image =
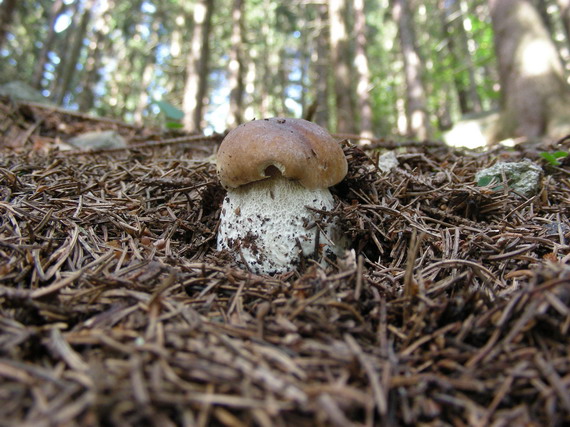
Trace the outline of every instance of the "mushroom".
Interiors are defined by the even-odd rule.
[[[217,172],[221,183],[228,191],[223,202],[217,240],[217,250],[229,250],[240,264],[246,264],[249,269],[257,274],[282,273],[300,264],[302,258],[322,253],[340,255],[344,250],[342,233],[336,219],[328,215],[320,224],[317,211],[331,211],[334,207],[334,200],[328,188],[342,181],[347,172],[347,162],[340,144],[323,128],[306,120],[286,118],[270,118],[245,123],[230,131],[220,145],[217,156]]]

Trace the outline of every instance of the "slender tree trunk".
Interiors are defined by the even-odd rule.
[[[458,97],[460,109],[462,114],[474,112],[480,112],[482,109],[481,100],[477,91],[477,85],[475,75],[475,67],[469,47],[469,42],[463,22],[463,13],[458,2],[449,2],[445,0],[440,0],[439,6],[443,29],[446,35],[447,48],[455,63],[465,68],[466,78],[464,73],[454,73],[454,84]]]
[[[557,138],[570,133],[570,88],[564,78],[564,74],[557,50],[538,13],[529,0],[489,0],[489,5],[495,37],[495,47],[501,85],[502,107],[501,129],[496,139],[511,137],[525,137],[529,139],[545,136]]]
[[[259,56],[258,52],[254,50],[248,54],[247,69],[245,76],[245,89],[244,93],[245,97],[245,103],[246,107],[244,113],[244,119],[247,120],[253,119],[259,111],[259,105],[257,93],[259,87],[258,68]],[[262,117],[260,114],[258,117]]]
[[[279,91],[278,96],[277,103],[276,107],[277,115],[284,116],[290,115],[288,108],[286,104],[287,96],[287,88],[289,83],[288,74],[287,54],[285,48],[283,47],[278,50],[278,55],[275,59],[277,63],[277,78]]]
[[[71,49],[68,47],[72,46],[76,31],[79,26],[82,15],[80,12],[80,3],[78,1],[69,6],[72,8],[72,20],[66,29],[58,34],[58,43],[55,43],[53,47],[55,53],[59,59],[58,63],[54,64],[55,72],[54,78],[50,81],[49,90],[52,99],[55,100],[60,96],[58,94],[63,82],[63,77],[68,63],[71,59]]]
[[[552,35],[554,34],[554,25],[552,21],[551,17],[548,11],[548,1],[544,0],[534,0],[534,5],[537,11],[541,17],[542,21],[548,32]]]
[[[316,57],[313,58],[313,68],[314,66],[313,80],[315,83],[316,93],[315,97],[317,104],[317,109],[315,115],[315,122],[321,126],[329,128],[330,124],[329,119],[329,97],[330,91],[329,86],[330,64],[329,60],[330,54],[330,43],[326,40],[330,40],[329,28],[326,24],[328,21],[328,10],[326,5],[319,5],[317,17],[315,25],[316,25],[318,33],[316,36]]]
[[[355,17],[354,30],[356,41],[356,51],[355,64],[358,75],[357,91],[358,101],[358,108],[360,115],[360,135],[366,137],[372,137],[372,110],[370,102],[369,88],[370,84],[370,74],[368,62],[368,58],[366,52],[366,23],[364,9],[364,0],[353,0],[354,16]]]
[[[94,90],[101,77],[100,73],[101,69],[101,62],[102,58],[110,44],[108,36],[110,16],[110,12],[115,6],[115,0],[108,0],[105,7],[101,6],[97,9],[97,13],[93,18],[94,23],[93,28],[92,40],[89,44],[89,51],[85,66],[85,70],[82,85],[82,91],[78,100],[80,111],[88,111],[94,107],[95,95]]]
[[[451,116],[451,107],[453,104],[453,83],[444,84],[442,93],[441,93],[438,107],[436,113],[437,116],[438,130],[445,131],[449,130],[453,125],[453,120]]]
[[[84,41],[87,31],[87,27],[90,21],[91,13],[91,9],[93,4],[93,0],[89,0],[85,5],[85,9],[82,13],[79,25],[74,32],[73,40],[68,59],[64,68],[56,102],[59,105],[63,104],[66,95],[69,91],[71,87],[73,78],[77,72],[77,67]]]
[[[570,0],[558,0],[558,6],[559,6],[562,23],[565,30],[566,38],[567,43],[570,45]]]
[[[265,0],[264,3],[265,18],[261,27],[261,31],[263,42],[261,50],[261,56],[258,57],[260,62],[257,68],[261,73],[261,77],[258,85],[259,89],[259,110],[261,117],[266,117],[270,114],[272,93],[272,88],[274,81],[274,77],[275,73],[273,67],[273,62],[274,55],[272,55],[274,44],[272,29],[270,25],[270,18],[274,15],[275,11],[271,7],[270,1]]]
[[[184,121],[184,126],[187,131],[192,132],[197,132],[201,131],[201,123],[203,114],[204,100],[207,88],[209,53],[209,39],[212,13],[213,13],[214,0],[201,0],[195,5],[194,12],[194,29],[191,42],[191,47],[187,63],[187,75],[184,93],[183,106],[183,110],[185,114]]]
[[[101,60],[105,49],[106,40],[105,36],[101,31],[97,31],[94,35],[94,38],[91,43],[89,55],[85,67],[84,77],[82,85],[82,91],[78,99],[80,111],[88,111],[94,106],[95,98],[94,89],[99,81],[100,77]]]
[[[13,23],[13,18],[17,1],[18,0],[4,0],[0,7],[0,48],[2,48],[5,41],[9,26],[12,21]]]
[[[139,95],[136,107],[133,116],[134,123],[138,125],[142,125],[144,113],[149,103],[149,96],[148,89],[151,83],[154,76],[154,70],[156,65],[155,60],[155,55],[154,48],[149,58],[145,58],[145,63],[144,68],[142,72],[142,76]]]
[[[562,50],[568,46],[559,40],[558,39],[557,34],[558,30],[552,16],[548,10],[551,4],[550,0],[534,0],[532,4],[534,5],[542,20],[542,22],[550,36],[557,50],[561,63],[567,65],[567,54],[565,55]],[[561,15],[561,21],[564,26],[564,19]]]
[[[227,122],[228,127],[234,127],[243,122],[243,72],[244,68],[243,53],[243,16],[244,4],[243,0],[234,0],[232,10],[232,24],[231,45],[229,67],[230,106],[230,110]]]
[[[298,83],[300,87],[300,92],[298,101],[300,104],[303,118],[306,118],[308,106],[307,105],[307,95],[309,83],[308,85],[308,77],[311,58],[310,59],[311,53],[314,49],[313,41],[309,36],[309,31],[302,31],[300,38],[301,45],[299,51],[299,62],[300,74]],[[300,28],[307,28],[309,20],[313,22],[309,14],[309,6],[305,4],[300,4],[300,11],[299,24]]]
[[[417,48],[414,30],[408,3],[408,0],[393,0],[393,10],[394,20],[397,22],[400,42],[403,56],[407,95],[406,114],[408,121],[407,129],[410,136],[423,140],[429,139],[430,134],[429,118],[427,112],[425,91],[422,79],[423,65]]]
[[[350,61],[349,41],[348,36],[346,20],[347,12],[347,4],[346,0],[329,0],[330,44],[332,64],[334,71],[335,94],[336,106],[336,132],[343,133],[347,132],[352,133],[355,129],[355,117],[352,100],[352,84],[351,71],[349,67]]]
[[[141,73],[142,79],[139,89],[140,90],[139,97],[133,116],[134,122],[139,125],[143,125],[143,118],[145,110],[148,106],[149,102],[149,89],[155,74],[157,50],[159,43],[158,37],[161,20],[155,19],[152,24],[151,29],[151,34],[149,40],[149,51],[144,53],[143,68]]]
[[[34,75],[32,80],[32,84],[36,89],[40,89],[46,63],[48,58],[47,55],[52,48],[56,37],[55,28],[55,24],[59,16],[65,9],[65,5],[62,0],[55,0],[52,5],[49,18],[50,22],[48,28],[48,33],[42,43],[42,47],[35,65],[34,71]]]
[[[394,20],[398,23],[398,30],[404,63],[404,72],[406,79],[406,116],[408,120],[407,128],[409,136],[423,140],[428,139],[430,134],[429,118],[427,112],[425,91],[422,79],[423,67],[419,52],[416,46],[416,41],[407,0],[394,0],[393,5]]]
[[[469,11],[467,2],[464,0],[460,0],[459,2],[461,17],[458,33],[460,44],[464,52],[463,59],[467,69],[469,85],[468,90],[472,111],[477,112],[482,112],[482,102],[477,89],[478,87],[476,75],[476,69],[473,57],[475,54],[475,42],[471,34],[465,24],[465,17]]]
[[[307,81],[308,71],[310,62],[309,51],[311,44],[310,44],[305,32],[301,35],[302,39],[302,43],[300,55],[300,75],[299,80],[300,92],[298,101],[301,106],[301,110],[304,114],[307,109]]]
[[[187,56],[183,50],[186,40],[185,35],[191,33],[188,29],[187,19],[186,19],[189,14],[184,9],[188,3],[184,3],[177,11],[173,19],[174,23],[170,40],[170,48],[169,50],[171,57],[170,65],[167,69],[167,78],[165,84],[165,93],[184,94],[185,79],[180,79],[179,74],[180,74],[179,69],[184,67],[187,60]]]

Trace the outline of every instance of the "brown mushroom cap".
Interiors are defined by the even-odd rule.
[[[232,130],[223,140],[217,153],[217,172],[223,186],[233,188],[273,176],[271,165],[278,169],[283,176],[292,180],[297,180],[305,187],[310,189],[330,187],[340,182],[347,174],[347,162],[340,144],[323,128],[304,119],[280,118],[270,118],[245,123]]]

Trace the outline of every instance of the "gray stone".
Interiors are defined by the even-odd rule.
[[[391,171],[391,170],[399,165],[399,162],[394,152],[392,151],[388,151],[380,156],[378,160],[378,167],[382,172],[386,173]]]
[[[13,81],[0,85],[0,96],[6,96],[16,101],[27,101],[45,104],[51,104],[51,102],[38,91],[26,83],[21,81]]]
[[[71,145],[77,148],[89,150],[116,148],[123,148],[127,146],[127,144],[123,137],[114,130],[110,130],[106,131],[100,131],[88,132],[77,136],[67,141]]]
[[[495,183],[493,189],[499,191],[503,189],[502,183],[505,176],[511,189],[527,197],[531,197],[537,193],[540,187],[540,180],[542,173],[542,168],[529,160],[526,159],[520,162],[500,162],[489,168],[479,171],[475,176],[475,180],[479,186],[484,186]]]

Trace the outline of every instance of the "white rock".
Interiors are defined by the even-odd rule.
[[[399,162],[396,155],[393,151],[389,151],[379,156],[378,162],[378,167],[383,173],[387,173],[391,171],[391,170],[399,165]]]

